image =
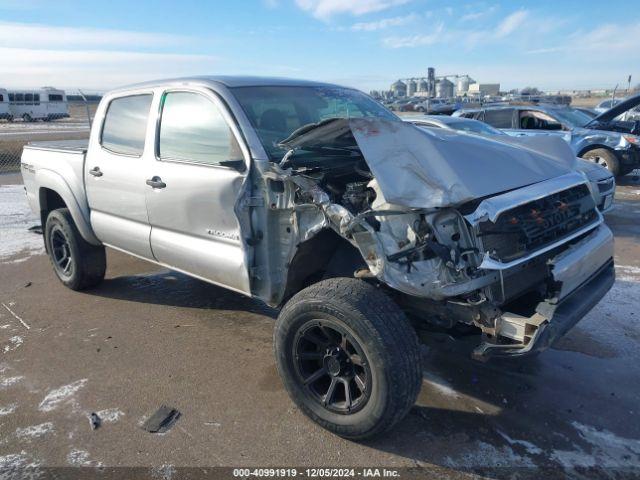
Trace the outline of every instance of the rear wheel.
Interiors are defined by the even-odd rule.
[[[591,150],[583,154],[582,157],[587,160],[592,161],[606,168],[615,176],[623,175],[620,163],[614,152],[603,148]]]
[[[26,122],[32,122],[32,117],[28,114],[25,113],[22,117],[23,121]]]
[[[44,234],[46,248],[57,276],[64,285],[73,290],[82,290],[98,285],[104,278],[106,267],[105,247],[90,245],[80,234],[68,209],[62,208],[50,212],[47,218]]]
[[[418,395],[422,380],[418,339],[404,314],[394,302],[376,287],[361,280],[345,278],[337,278],[322,281],[301,291],[287,303],[278,317],[274,337],[274,343],[278,369],[291,398],[306,415],[325,429],[349,439],[365,439],[389,429],[405,416]]]

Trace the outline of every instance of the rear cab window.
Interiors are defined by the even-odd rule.
[[[141,156],[144,148],[147,124],[152,98],[152,94],[140,94],[115,98],[109,104],[104,120],[100,144],[106,149],[114,153],[128,155]]]

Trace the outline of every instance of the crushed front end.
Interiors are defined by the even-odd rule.
[[[595,203],[584,177],[568,166],[511,145],[456,135],[432,136],[412,127],[381,121],[347,121],[327,123],[287,142],[291,150],[272,173],[292,187],[294,237],[302,243],[329,228],[358,250],[363,266],[352,273],[356,276],[380,284],[415,321],[453,329],[458,323],[475,327],[483,338],[473,355],[480,360],[496,356],[519,356],[542,350],[563,335],[607,293],[614,281],[613,237]],[[457,164],[450,159],[480,149],[486,157],[484,172],[475,159]],[[566,162],[576,161],[571,154]]]

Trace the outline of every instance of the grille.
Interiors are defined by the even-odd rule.
[[[522,205],[502,213],[497,219],[495,223],[488,221],[480,223],[478,236],[481,238],[483,249],[495,259],[505,262],[512,261],[548,245],[595,221],[597,216],[593,200],[587,186],[583,184]]]
[[[543,258],[536,257],[535,261],[526,262],[516,273],[512,273],[508,270],[504,272],[505,277],[503,281],[497,282],[493,284],[489,287],[489,296],[493,301],[501,304],[511,300],[534,287],[541,285],[544,280],[549,274],[549,270],[546,261],[547,256],[542,256]]]
[[[606,180],[598,182],[598,188],[600,193],[608,192],[608,191],[612,189],[614,185],[614,180],[615,179],[611,178]]]

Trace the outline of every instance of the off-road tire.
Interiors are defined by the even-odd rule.
[[[44,233],[45,246],[57,277],[67,287],[73,290],[84,290],[98,285],[104,279],[106,268],[106,258],[104,246],[96,246],[89,243],[81,236],[67,207],[51,211],[47,218]],[[66,274],[57,263],[54,252],[54,236],[58,242],[63,238],[67,242],[65,247],[72,261],[72,266]]]
[[[619,159],[616,157],[615,153],[607,149],[599,148],[588,151],[582,155],[582,158],[600,164],[609,170],[615,177],[623,175]]]
[[[321,281],[301,291],[286,303],[277,320],[274,335],[274,348],[278,371],[291,398],[304,414],[324,428],[342,437],[357,440],[368,438],[388,430],[403,418],[414,404],[421,387],[422,379],[419,343],[415,332],[402,310],[379,288],[362,280],[347,278],[334,278]],[[362,408],[354,413],[341,414],[331,411],[318,402],[303,384],[296,369],[295,339],[300,337],[298,332],[315,319],[337,323],[353,335],[363,349],[371,375],[371,380],[368,399]]]

